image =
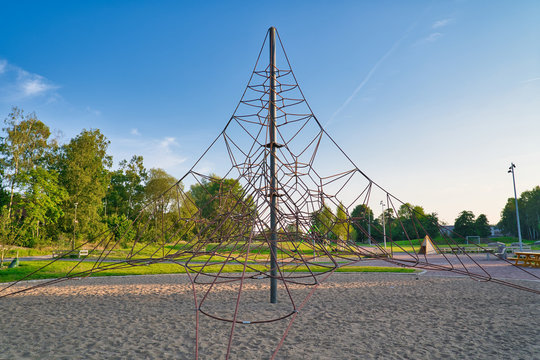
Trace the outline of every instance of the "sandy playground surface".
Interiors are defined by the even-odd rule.
[[[282,359],[540,359],[540,295],[490,283],[482,283],[468,279],[405,274],[337,274],[333,275],[320,286],[299,314],[276,358]],[[187,275],[158,275],[152,276],[95,278],[73,280],[0,299],[0,359],[194,359],[195,319],[193,296]],[[283,320],[264,324],[238,324],[235,329],[230,359],[269,359],[290,321]],[[290,303],[280,287],[278,305],[268,303],[268,279],[244,283],[243,299],[250,305],[243,307],[239,318],[262,319],[290,312]],[[220,359],[226,354],[231,324],[201,315],[199,359]],[[213,292],[204,303],[204,309],[217,315],[230,316],[236,300],[236,285],[225,285]],[[302,298],[309,292],[309,288],[293,286],[294,295]],[[540,289],[540,282],[526,282],[527,286]]]

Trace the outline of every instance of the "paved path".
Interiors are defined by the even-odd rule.
[[[487,260],[485,254],[476,254],[458,255],[447,254],[445,255],[434,255],[420,256],[419,260],[423,262],[428,262],[432,264],[450,267],[460,270],[468,271],[474,274],[486,275],[483,269],[493,277],[500,279],[527,280],[540,281],[540,268],[524,267],[515,266],[510,262],[495,258],[492,256]],[[432,276],[464,276],[448,271],[427,270],[423,275]],[[381,260],[370,260],[369,263],[374,266],[391,266],[387,261]],[[412,260],[413,258],[406,254],[394,253],[394,259],[399,260]]]

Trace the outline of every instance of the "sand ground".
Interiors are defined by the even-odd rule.
[[[320,286],[296,319],[277,357],[282,359],[540,359],[540,296],[500,285],[473,281],[467,278],[458,278],[389,274],[334,274]],[[194,298],[186,275],[159,275],[132,277],[97,278],[71,281],[0,299],[0,359],[194,359],[195,330]],[[266,324],[238,324],[235,329],[231,353],[231,359],[269,359],[288,324],[288,319]],[[290,312],[291,305],[283,291],[279,293],[279,305],[268,304],[268,288],[265,281],[244,284],[244,300],[240,319],[259,320]],[[224,359],[231,327],[230,323],[200,316],[199,359]],[[234,285],[227,285],[211,293],[204,303],[204,309],[217,315],[232,316],[237,292]],[[293,294],[301,300],[310,290],[302,286],[293,286]],[[540,283],[527,282],[528,286],[540,289]]]

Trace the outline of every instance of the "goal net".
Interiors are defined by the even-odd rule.
[[[480,244],[480,236],[466,236],[467,245],[468,244]]]

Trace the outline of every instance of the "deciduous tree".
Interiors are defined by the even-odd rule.
[[[103,134],[97,129],[84,130],[67,144],[63,146],[58,160],[59,176],[60,183],[67,189],[68,196],[64,204],[64,211],[63,226],[65,232],[73,232],[76,225],[76,233],[89,237],[93,237],[104,229],[100,216],[103,198],[105,197],[110,179],[108,170],[112,164],[112,157],[107,152],[109,142]],[[75,224],[75,211],[77,216]]]
[[[148,175],[143,163],[143,157],[134,155],[131,159],[129,163],[125,160],[121,161],[118,170],[114,171],[109,175],[111,179],[105,200],[106,201],[104,210],[111,214],[122,214],[128,217],[135,215],[140,211],[145,200],[145,187]]]
[[[480,214],[475,221],[475,227],[477,236],[479,236],[483,238],[488,238],[491,234],[491,228],[488,222],[488,220],[485,214]]]
[[[455,220],[454,231],[458,234],[462,236],[469,236],[476,235],[475,221],[475,217],[473,213],[474,212],[463,210]]]
[[[7,134],[2,139],[2,146],[0,146],[2,161],[3,185],[9,188],[8,218],[12,216],[15,193],[20,187],[24,186],[28,177],[27,173],[42,162],[45,157],[46,152],[50,150],[51,145],[48,140],[50,135],[50,131],[48,127],[38,119],[35,113],[31,113],[26,116],[21,109],[14,107],[12,111],[4,121],[5,126],[2,130]]]
[[[366,204],[362,204],[356,206],[351,213],[351,217],[352,225],[355,230],[356,234],[356,240],[359,241],[364,242],[368,240],[371,225],[373,221],[373,212]]]
[[[247,194],[239,182],[235,179],[221,178],[212,174],[208,179],[203,179],[200,183],[191,186],[189,194],[200,213],[201,218],[205,220],[207,225],[200,228],[204,230],[201,235],[209,240],[213,238],[215,242],[221,242],[223,238],[232,237],[245,237],[249,236],[251,231],[256,212],[255,204],[251,195]]]
[[[335,216],[330,208],[324,203],[323,203],[320,209],[311,215],[311,224],[312,228],[311,231],[317,233],[321,237],[323,241],[334,240],[336,239],[335,229],[336,225],[336,220]]]
[[[540,187],[536,186],[532,190],[524,191],[518,199],[518,203],[520,218],[520,224],[523,237],[527,239],[536,240],[540,239]],[[514,198],[509,198],[505,206],[501,212],[501,219],[497,226],[506,234],[509,234],[518,237],[515,203]]]
[[[356,232],[351,225],[349,217],[343,204],[341,203],[337,206],[336,214],[336,218],[335,233],[338,238],[343,241],[356,240]]]

